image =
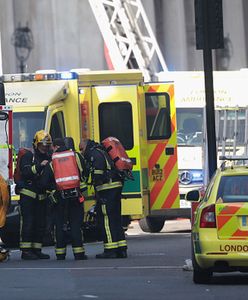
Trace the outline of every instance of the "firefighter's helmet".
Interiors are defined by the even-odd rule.
[[[1,262],[5,261],[9,259],[9,250],[1,246],[0,247],[0,262]]]
[[[33,144],[36,149],[38,145],[39,144],[43,144],[41,145],[47,146],[52,144],[52,139],[49,133],[48,133],[43,130],[39,130],[41,131],[37,131],[34,137]]]

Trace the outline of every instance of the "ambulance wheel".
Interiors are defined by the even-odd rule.
[[[156,232],[160,232],[164,226],[165,219],[161,217],[159,218],[146,217],[144,218],[139,220],[139,224],[141,229],[145,232],[156,233]]]

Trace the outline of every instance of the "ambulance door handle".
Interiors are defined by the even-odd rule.
[[[174,155],[174,147],[166,147],[165,150],[165,155],[172,156],[170,155]]]

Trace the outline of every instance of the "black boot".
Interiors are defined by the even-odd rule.
[[[63,254],[58,254],[56,255],[57,259],[58,260],[65,260],[65,255]]]
[[[104,251],[103,253],[99,254],[96,255],[96,258],[99,259],[105,259],[118,258],[117,253],[116,251]]]
[[[37,260],[39,259],[37,255],[36,254],[31,251],[33,250],[22,250],[21,259],[26,260]]]
[[[50,259],[50,256],[47,254],[41,252],[41,249],[34,249],[33,252],[39,259]]]
[[[88,259],[87,255],[84,254],[86,253],[75,253],[74,256],[75,260],[87,260]]]
[[[128,257],[127,254],[127,250],[125,249],[118,249],[117,252],[117,257],[120,258],[127,258]]]

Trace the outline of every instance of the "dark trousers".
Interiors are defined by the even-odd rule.
[[[126,249],[127,245],[124,232],[122,225],[121,208],[121,196],[122,188],[116,188],[112,189],[97,192],[97,213],[98,225],[101,232],[104,245],[104,251],[112,250],[121,249]]]
[[[27,249],[33,249],[31,248],[41,249],[42,245],[43,238],[45,233],[46,219],[46,200],[41,200],[35,199],[25,195],[20,194],[20,199],[21,221],[20,247],[22,250]]]
[[[54,207],[54,220],[55,224],[56,246],[56,254],[66,255],[66,246],[68,239],[68,234],[65,227],[66,222],[70,230],[72,246],[74,254],[80,253],[84,253],[82,234],[81,227],[83,222],[83,218],[84,212],[83,207],[78,198],[64,199],[60,198],[57,203]]]

